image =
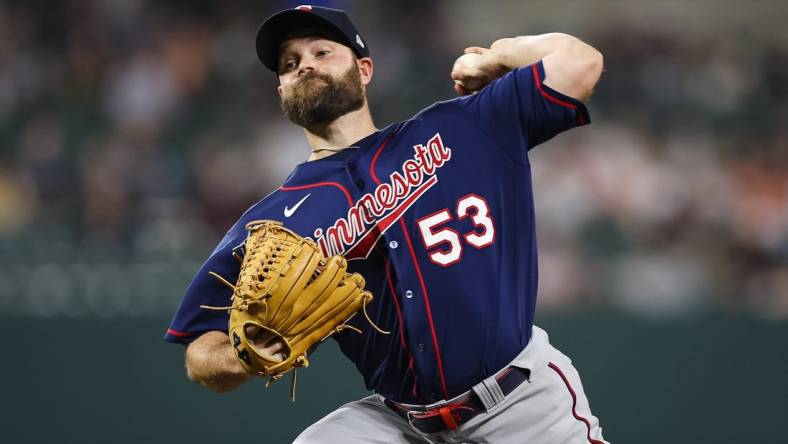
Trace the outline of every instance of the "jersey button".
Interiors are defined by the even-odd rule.
[[[413,297],[413,292],[411,290],[407,290],[405,293],[405,297],[409,299]]]
[[[390,240],[389,246],[391,249],[395,249],[398,248],[398,242],[394,240],[392,240],[391,242]]]
[[[364,181],[360,180],[358,180],[354,183],[356,184],[358,188],[363,188],[364,186]]]

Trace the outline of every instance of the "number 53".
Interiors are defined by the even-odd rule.
[[[439,226],[454,219],[448,208],[443,209],[421,218],[416,221],[425,247],[428,251],[428,257],[434,263],[446,267],[460,261],[463,249],[460,237],[467,243],[476,248],[481,249],[490,245],[495,242],[495,230],[492,218],[489,214],[489,206],[484,198],[475,194],[469,194],[457,200],[456,211],[458,221],[470,217],[475,229],[462,235],[457,231],[448,227],[439,228]],[[448,248],[432,248],[444,243]]]

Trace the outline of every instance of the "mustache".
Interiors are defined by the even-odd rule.
[[[294,86],[299,86],[311,81],[319,79],[327,83],[331,83],[331,77],[327,74],[319,73],[312,71],[305,74],[298,79],[294,84]]]

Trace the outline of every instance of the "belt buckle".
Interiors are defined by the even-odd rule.
[[[413,427],[425,433],[434,433],[434,431],[424,430],[416,420],[424,420],[438,416],[440,417],[442,423],[447,430],[453,431],[457,429],[462,421],[462,417],[458,411],[464,408],[469,408],[456,404],[447,404],[439,407],[423,411],[418,411],[408,410],[406,414],[409,424]]]
[[[415,423],[414,424],[414,419],[419,419],[421,418],[416,418],[415,415],[423,412],[420,412],[412,410],[406,410],[406,418],[410,426],[415,429],[418,430],[423,433],[427,433],[427,432],[423,430]]]

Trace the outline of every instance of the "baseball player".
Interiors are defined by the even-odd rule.
[[[602,57],[598,51],[568,34],[550,34],[499,39],[491,47],[467,47],[450,72],[459,98],[433,104],[408,120],[377,129],[370,113],[365,92],[374,75],[369,45],[343,11],[315,6],[303,6],[275,14],[262,24],[255,44],[262,64],[278,75],[282,107],[289,120],[302,127],[312,151],[278,189],[247,210],[225,236],[194,277],[164,338],[187,345],[186,364],[189,378],[218,392],[233,389],[249,378],[233,352],[227,336],[228,312],[200,309],[201,305],[225,307],[233,291],[209,275],[210,271],[231,280],[237,276],[248,221],[264,219],[281,221],[285,227],[316,242],[325,256],[343,255],[352,271],[362,274],[375,298],[366,310],[376,325],[392,334],[382,335],[357,316],[349,322],[364,333],[347,330],[333,336],[344,354],[355,364],[372,396],[344,405],[304,431],[295,442],[380,443],[450,442],[455,443],[605,443],[598,420],[591,413],[579,376],[569,359],[549,344],[547,333],[533,325],[537,288],[537,257],[529,150],[564,130],[590,123],[585,101],[601,75]],[[261,333],[254,346],[281,359],[282,343]]]

